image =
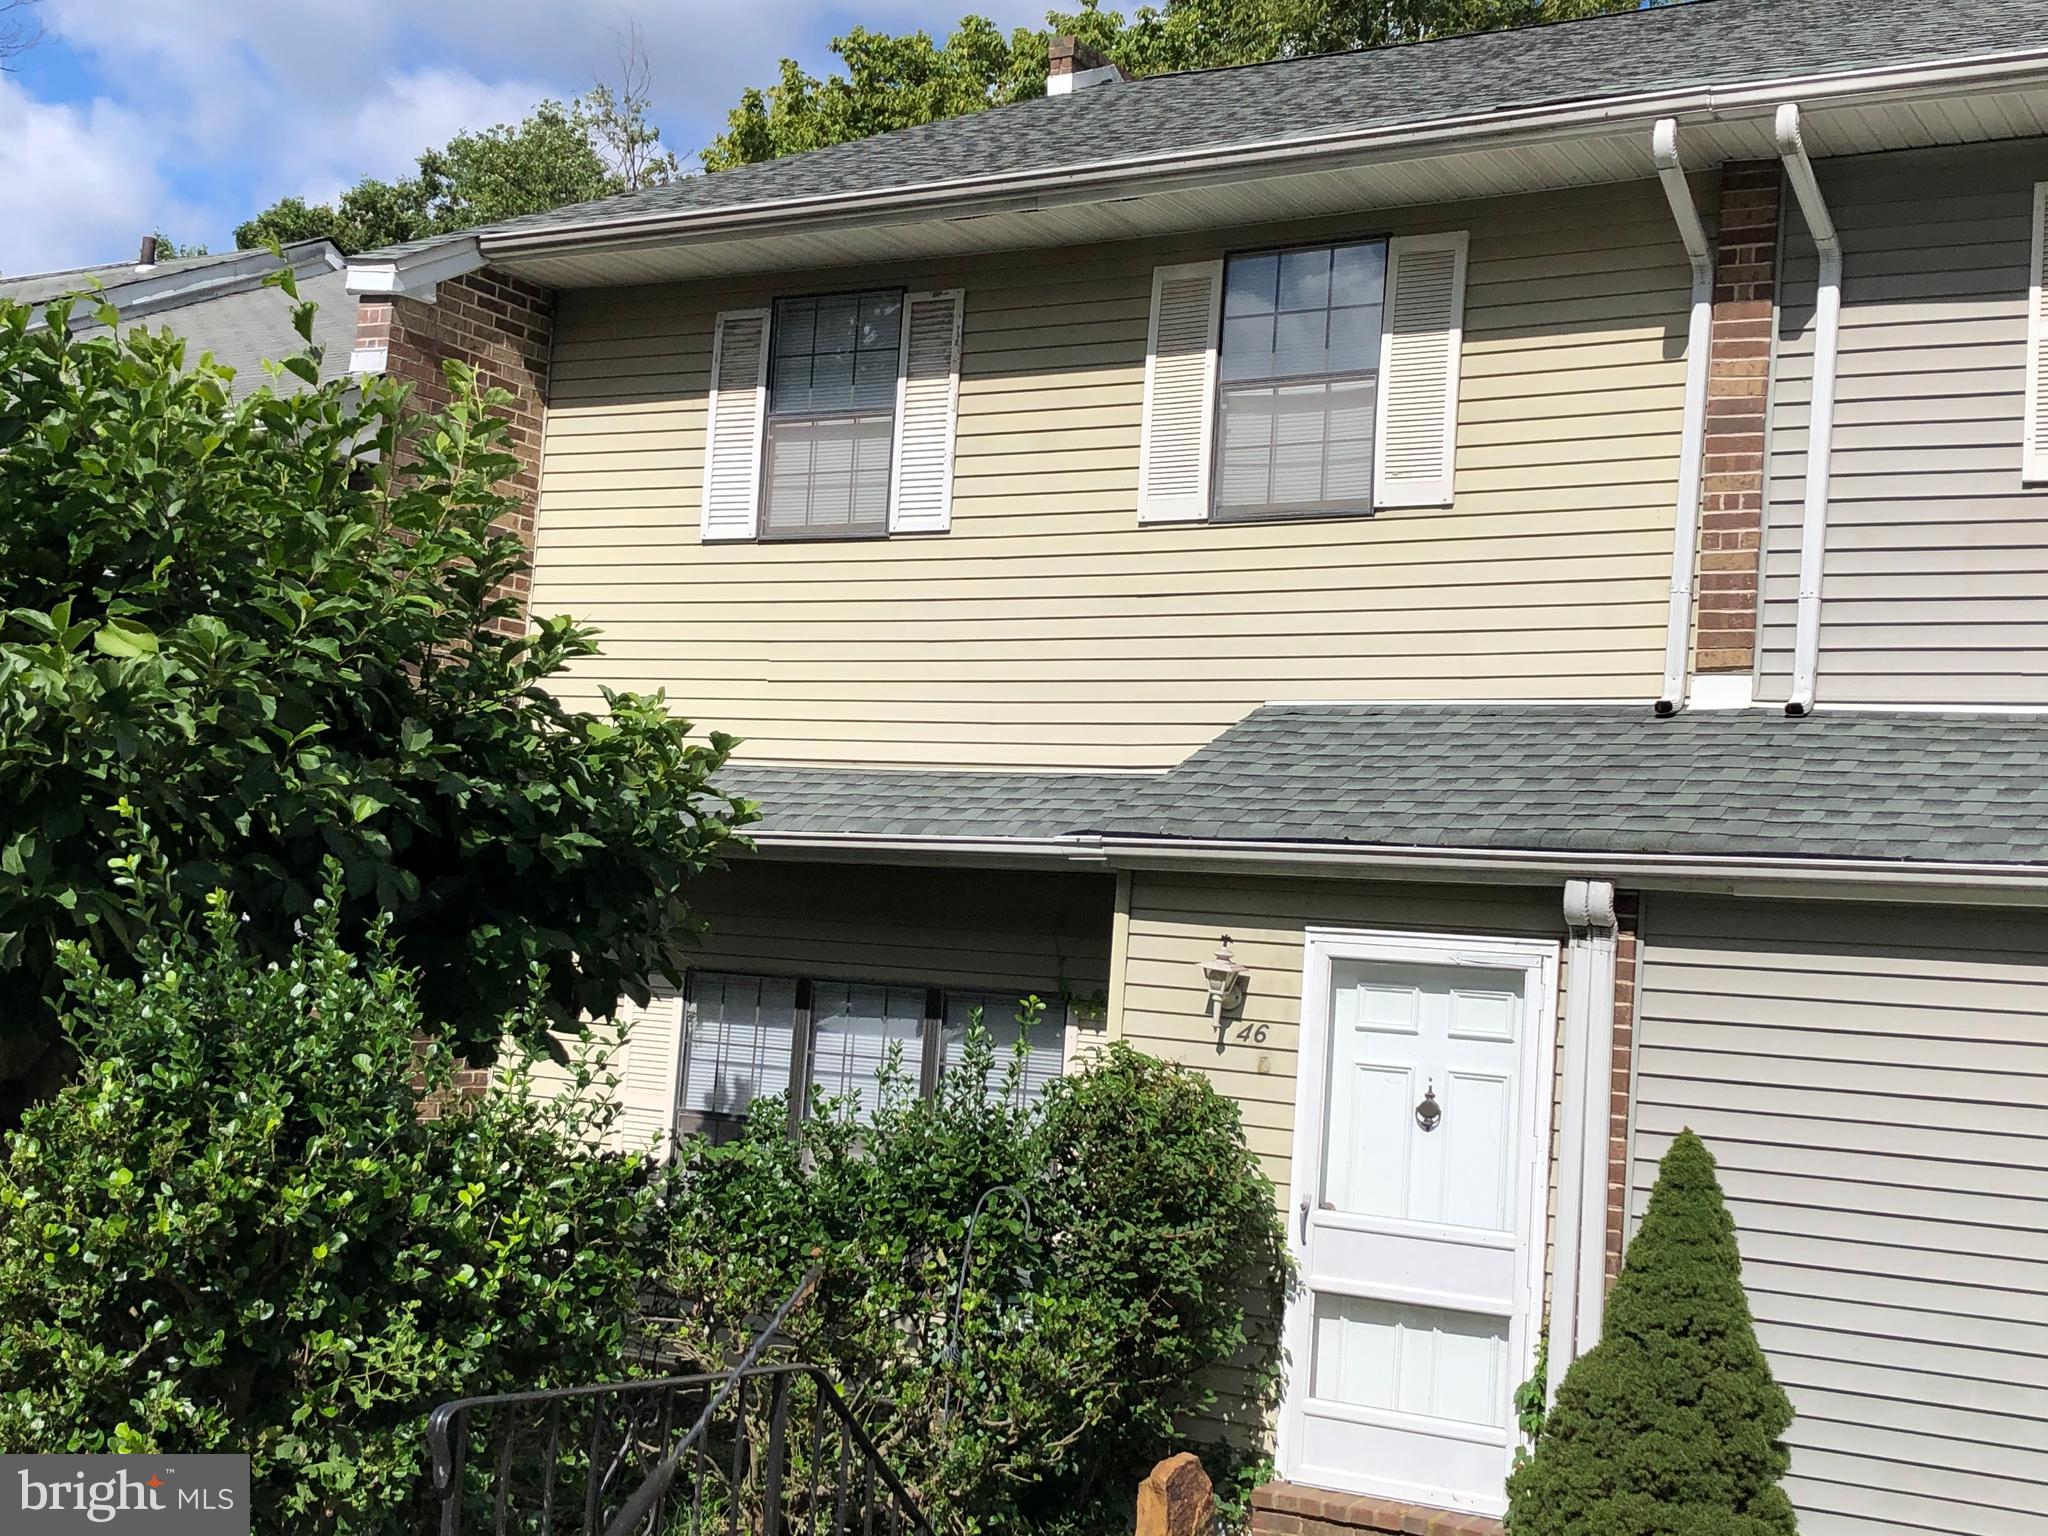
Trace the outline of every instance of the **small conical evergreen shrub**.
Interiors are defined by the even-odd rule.
[[[1790,1462],[1782,1438],[1794,1413],[1774,1379],[1757,1340],[1741,1280],[1738,1248],[1710,1153],[1690,1129],[1678,1137],[1666,1155],[1643,1222],[1608,1300],[1601,1343],[1569,1367],[1532,1457],[1511,1476],[1509,1524],[1514,1536],[1794,1536],[1796,1516],[1779,1482]]]

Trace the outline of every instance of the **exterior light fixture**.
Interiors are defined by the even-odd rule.
[[[1250,971],[1233,956],[1229,935],[1222,935],[1215,957],[1200,963],[1212,1009],[1219,1015],[1237,1009],[1244,1001]]]

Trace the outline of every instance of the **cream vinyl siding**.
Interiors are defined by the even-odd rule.
[[[1658,895],[1647,902],[1637,1028],[1633,1210],[1638,1221],[1660,1157],[1677,1131],[1690,1125],[1715,1153],[1738,1228],[1757,1332],[1797,1409],[1789,1486],[1804,1536],[1887,1536],[1904,1531],[1976,1536],[2042,1536],[2048,1527],[2048,917],[2032,914],[1727,902]]]
[[[2048,486],[2022,486],[2028,292],[2035,182],[2048,177],[2048,141],[1823,161],[1818,176],[1844,246],[1843,311],[1816,692],[1821,702],[2048,705]],[[1810,392],[1815,257],[1789,196],[1771,420],[1758,680],[1759,698],[1781,699],[1789,692]]]
[[[1114,877],[1039,871],[1006,872],[751,860],[702,877],[691,886],[691,908],[710,925],[693,968],[821,979],[964,987],[1100,997],[1108,984]]]
[[[593,703],[600,685],[666,691],[677,711],[744,737],[750,758],[965,766],[1154,767],[1172,764],[1259,703],[1280,699],[1502,697],[1649,698],[1661,678],[1689,274],[1659,191],[1648,183],[1238,231],[1208,239],[1137,242],[937,264],[791,274],[769,281],[564,292],[558,308],[533,597],[536,613],[570,612],[601,627],[603,654],[576,666],[563,692]],[[1455,504],[1357,517],[1249,524],[1139,525],[1137,482],[1153,270],[1297,240],[1469,230]],[[715,314],[852,285],[964,291],[963,353],[950,531],[928,537],[832,543],[700,542],[705,395]]]
[[[1373,884],[1348,880],[1290,880],[1216,876],[1163,876],[1137,872],[1131,876],[1128,936],[1120,996],[1112,996],[1110,1030],[1140,1050],[1199,1069],[1242,1109],[1247,1138],[1286,1202],[1290,1185],[1305,928],[1311,925],[1544,938],[1562,937],[1559,895],[1552,889]],[[1200,967],[1227,932],[1237,958],[1251,969],[1245,1002],[1220,1046]],[[1266,1029],[1265,1041],[1238,1041],[1239,1031]]]

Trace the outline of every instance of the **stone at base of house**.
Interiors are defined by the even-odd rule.
[[[1183,1452],[1159,1462],[1141,1485],[1137,1497],[1135,1536],[1203,1536],[1215,1526],[1216,1513],[1212,1484],[1199,1459],[1193,1453]]]
[[[1497,1519],[1410,1504],[1380,1497],[1331,1492],[1277,1480],[1256,1490],[1252,1497],[1252,1536],[1349,1536],[1353,1533],[1393,1533],[1397,1536],[1503,1536],[1505,1526]]]

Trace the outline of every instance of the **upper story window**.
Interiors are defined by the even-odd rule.
[[[772,312],[760,533],[771,538],[884,534],[889,531],[892,452],[895,438],[898,371],[902,348],[903,294],[895,290],[781,299]]]
[[[1387,265],[1387,243],[1376,240],[1230,256],[1225,263],[1219,354],[1214,510],[1221,517],[1370,512],[1373,502],[1374,431]]]

